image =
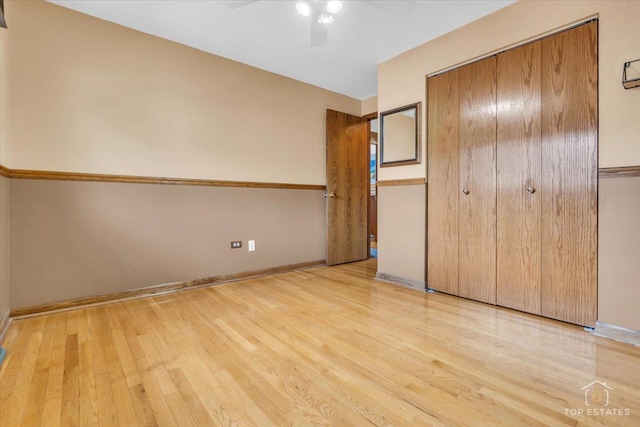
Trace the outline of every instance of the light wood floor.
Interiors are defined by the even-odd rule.
[[[373,280],[375,260],[355,264],[300,272],[15,321],[3,343],[9,354],[0,371],[0,425],[124,426],[147,425],[208,426],[313,426],[530,425],[640,425],[640,348],[593,336],[578,327],[439,294],[426,294]],[[594,399],[587,408],[581,388],[597,379],[611,387],[608,407]],[[609,415],[589,415],[587,409],[610,410]]]

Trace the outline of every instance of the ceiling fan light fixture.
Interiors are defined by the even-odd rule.
[[[296,8],[299,13],[304,16],[309,16],[311,13],[311,9],[309,5],[305,2],[297,2],[296,4]]]
[[[319,23],[324,24],[329,24],[333,22],[334,22],[334,18],[332,17],[334,16],[321,14],[318,20]]]
[[[342,10],[343,6],[343,5],[342,1],[332,0],[333,1],[328,1],[326,5],[326,9],[329,13],[334,14],[338,13]]]

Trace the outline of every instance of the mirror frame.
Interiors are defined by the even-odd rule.
[[[386,167],[419,164],[421,163],[421,127],[421,121],[422,117],[421,112],[421,102],[417,102],[380,113],[379,130],[379,155],[380,167]],[[384,131],[384,122],[386,116],[410,110],[414,108],[416,112],[415,123],[415,141],[414,145],[415,149],[414,156],[410,158],[385,162],[384,157],[384,148],[385,144]]]

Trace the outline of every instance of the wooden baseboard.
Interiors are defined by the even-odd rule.
[[[21,308],[11,311],[10,317],[14,319],[28,317],[59,311],[75,309],[133,299],[149,297],[167,294],[204,287],[248,279],[264,277],[279,274],[326,265],[326,260],[313,261],[263,269],[226,275],[215,276],[189,281],[152,286],[103,295],[88,297]]]
[[[0,319],[0,345],[9,329],[9,327],[11,323],[10,313],[6,312]]]
[[[375,279],[381,281],[413,289],[425,292],[425,282],[412,280],[389,274],[377,272]]]
[[[593,332],[594,335],[600,336],[635,345],[640,347],[640,331],[625,328],[598,321]]]

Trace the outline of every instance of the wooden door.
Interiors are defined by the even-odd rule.
[[[476,300],[495,304],[496,300],[496,60],[494,56],[459,69],[460,99],[460,125],[459,129],[460,147],[459,166],[460,170],[459,203],[459,295]]]
[[[452,71],[429,78],[427,82],[428,160],[427,247],[427,287],[436,290],[458,296],[458,218],[459,182],[459,70]]]
[[[497,58],[497,299],[498,305],[540,315],[541,305],[541,148],[541,42],[539,41],[500,54]]]
[[[369,155],[368,122],[363,118],[327,109],[326,120],[327,158],[327,264],[331,265],[368,259],[368,211],[369,189]]]
[[[598,163],[597,132],[598,115],[597,22],[593,22],[542,40],[542,202],[544,206],[542,216],[542,315],[586,326],[594,326],[597,319],[597,188]]]

